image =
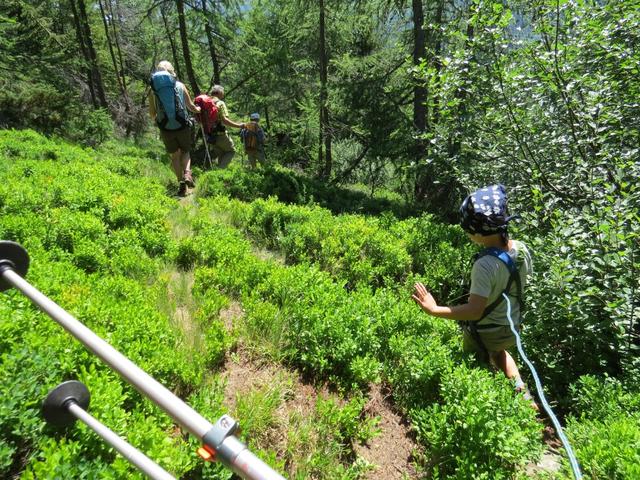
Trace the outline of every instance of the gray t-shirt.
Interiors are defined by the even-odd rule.
[[[487,307],[500,296],[506,287],[510,276],[507,266],[499,259],[491,255],[485,255],[476,261],[472,268],[470,293],[487,298]],[[527,277],[533,273],[531,256],[526,246],[521,242],[513,240],[511,249],[507,253],[514,260],[520,275],[522,288],[524,292],[527,281]],[[507,302],[503,300],[488,316],[478,322],[478,325],[494,324],[503,325],[509,325],[507,314]],[[511,304],[511,316],[515,324],[519,324],[521,320],[520,315],[520,304],[517,300],[517,286],[514,280],[508,294]]]

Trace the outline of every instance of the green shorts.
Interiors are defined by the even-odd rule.
[[[189,128],[182,128],[184,129],[170,131],[160,130],[160,135],[163,142],[168,153],[174,153],[179,149],[183,152],[189,152],[192,144],[191,129]]]
[[[487,331],[480,330],[478,333],[488,352],[496,352],[509,349],[516,345],[516,339],[508,325]],[[463,348],[465,352],[471,352],[480,353],[480,349],[470,332],[467,328],[463,328]]]

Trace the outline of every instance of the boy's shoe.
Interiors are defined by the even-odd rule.
[[[187,185],[185,181],[183,180],[184,181],[180,181],[179,186],[178,192],[178,196],[185,196],[187,191]]]
[[[562,443],[559,439],[554,428],[548,425],[543,428],[543,441],[550,447],[555,449],[559,449],[562,445]]]
[[[515,388],[515,391],[523,396],[524,399],[530,402],[530,407],[536,411],[539,411],[539,407],[535,401],[527,386],[523,383],[522,385]]]
[[[193,188],[195,187],[195,183],[192,175],[190,171],[185,171],[183,178],[183,180],[189,188]]]

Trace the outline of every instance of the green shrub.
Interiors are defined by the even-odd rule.
[[[618,380],[610,378],[598,378],[594,376],[583,376],[570,389],[573,400],[573,408],[577,415],[568,418],[566,432],[585,475],[594,478],[626,479],[637,478],[640,472],[640,392],[633,390]],[[570,478],[568,462],[564,466],[566,477]]]
[[[364,443],[372,439],[379,432],[376,428],[378,422],[378,418],[367,418],[363,410],[367,400],[361,396],[357,396],[350,399],[347,403],[342,406],[337,405],[332,399],[325,399],[319,398],[317,404],[318,415],[322,420],[326,433],[335,437],[342,443],[346,444],[350,442],[359,443]]]
[[[514,470],[540,454],[543,446],[538,437],[542,427],[535,419],[535,413],[521,397],[514,395],[513,386],[505,379],[499,383],[492,373],[481,369],[470,369],[463,364],[444,376],[440,386],[441,402],[425,408],[417,408],[410,413],[418,434],[418,440],[427,447],[430,457],[427,469],[431,476],[461,479],[512,479]]]
[[[97,272],[105,268],[108,260],[103,248],[98,244],[89,240],[81,240],[78,244],[74,246],[73,259],[73,263],[80,268],[89,273]]]
[[[181,240],[177,245],[177,250],[175,260],[177,265],[184,270],[188,270],[194,267],[198,261],[200,256],[200,250],[194,238],[187,238]]]
[[[393,389],[396,402],[401,408],[408,410],[432,403],[441,399],[440,387],[444,377],[450,374],[454,367],[454,360],[451,349],[442,343],[442,339],[434,332],[425,332],[421,334],[413,335],[398,333],[389,338],[389,347],[390,353],[385,365],[385,373]]]
[[[114,124],[109,113],[106,109],[99,109],[95,110],[89,109],[82,107],[67,110],[67,117],[61,128],[64,132],[64,136],[68,138],[72,141],[87,146],[94,147],[104,142],[113,135],[114,129]]]
[[[207,363],[219,362],[222,338],[214,325],[208,330],[209,357],[190,356],[191,352],[182,348],[166,317],[160,314],[149,300],[155,298],[155,289],[146,284],[158,271],[165,249],[170,249],[169,230],[165,220],[168,205],[163,186],[142,178],[135,185],[117,173],[106,169],[87,151],[28,132],[0,132],[0,199],[0,236],[23,242],[31,258],[29,281],[161,382],[180,392],[192,390],[201,383]],[[82,426],[72,429],[64,438],[57,438],[40,418],[40,404],[49,389],[66,379],[80,377],[89,387],[93,397],[92,412],[120,434],[127,433],[134,443],[143,438],[149,443],[143,447],[179,476],[193,468],[191,457],[187,455],[181,437],[168,437],[172,427],[165,415],[149,407],[137,392],[126,386],[78,342],[16,292],[7,292],[0,304],[0,349],[2,353],[0,419],[0,476],[14,475],[17,466],[27,464],[20,474],[25,478],[59,477],[64,478],[135,478],[139,475],[127,461],[114,455],[105,443]]]
[[[589,478],[624,479],[640,478],[640,412],[631,414],[627,414],[620,417],[608,416],[603,419],[592,419],[570,420],[567,426],[567,432],[580,464],[584,475]],[[573,478],[569,473],[569,468],[565,461],[564,467],[567,478]]]
[[[476,249],[460,228],[436,222],[432,215],[424,215],[418,218],[398,222],[390,227],[394,233],[405,240],[407,250],[412,260],[412,271],[420,276],[437,300],[442,304],[447,304],[451,301],[459,301],[462,295],[468,293],[468,281],[472,264],[473,253]]]

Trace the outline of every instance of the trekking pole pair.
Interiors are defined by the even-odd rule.
[[[248,449],[235,435],[239,427],[238,422],[226,414],[220,417],[215,424],[212,424],[125,356],[29,283],[24,278],[29,268],[29,257],[25,249],[17,243],[8,241],[0,241],[0,291],[14,287],[21,292],[43,311],[92,352],[118,373],[121,377],[162,409],[181,426],[202,441],[203,445],[197,452],[203,459],[209,461],[218,460],[242,478],[248,480],[283,480],[285,479],[252,453]],[[61,402],[68,407],[73,405],[67,402]]]
[[[209,169],[212,169],[212,160],[210,154],[205,132],[204,130],[204,126],[202,122],[200,122],[200,127],[204,144],[205,146],[205,167],[206,165],[206,161],[208,161],[209,165]]]

